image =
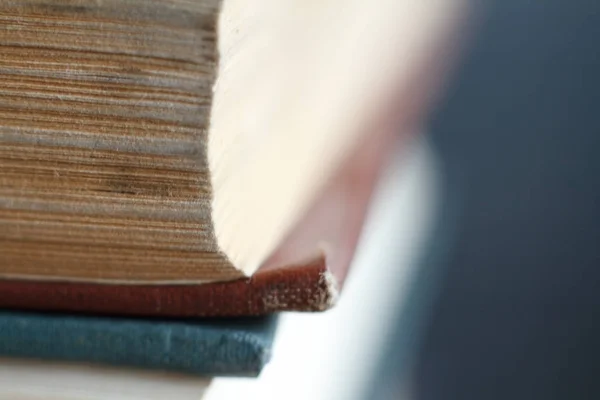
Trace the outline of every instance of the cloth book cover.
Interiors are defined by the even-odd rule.
[[[51,361],[77,362],[152,370],[208,376],[256,376],[269,360],[276,323],[275,317],[270,317],[224,320],[179,320],[110,318],[56,314],[45,314],[2,311],[0,315],[0,357],[46,360]]]
[[[375,184],[400,135],[411,130],[428,101],[432,60],[453,18],[439,18],[457,7],[414,3],[408,9],[393,0],[378,8],[361,1],[347,7],[305,8],[302,19],[297,16],[299,2],[212,0],[26,0],[0,2],[0,308],[133,316],[194,317],[259,315],[284,310],[314,311],[328,309],[336,302],[351,263]],[[410,35],[403,34],[408,23],[417,31]]]

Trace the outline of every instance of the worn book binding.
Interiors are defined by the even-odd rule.
[[[0,306],[26,308],[136,314],[191,315],[226,315],[257,314],[284,309],[321,310],[333,304],[348,270],[373,186],[390,150],[397,127],[409,125],[428,96],[427,65],[449,23],[458,2],[435,0],[436,4],[399,6],[396,1],[386,0],[377,8],[358,1],[312,8],[296,1],[186,0],[25,0],[0,3],[0,279]],[[400,55],[411,54],[409,63]]]

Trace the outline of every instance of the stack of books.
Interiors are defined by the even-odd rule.
[[[278,311],[322,311],[334,306],[343,286],[377,178],[395,147],[397,125],[408,123],[420,101],[411,98],[409,110],[391,118],[385,111],[397,98],[383,72],[399,69],[393,83],[406,93],[405,83],[416,81],[435,47],[431,38],[440,36],[450,25],[437,18],[449,8],[413,5],[412,13],[421,23],[407,40],[394,17],[407,11],[389,0],[379,9],[355,1],[345,7],[299,7],[296,1],[182,0],[0,0],[0,383],[0,398],[130,399],[175,397],[199,399],[213,376],[256,376],[269,360]],[[412,57],[408,70],[400,55],[408,51]]]

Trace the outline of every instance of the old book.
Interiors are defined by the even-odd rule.
[[[259,317],[243,319],[197,320],[170,320],[80,316],[60,314],[47,314],[0,311],[0,357],[88,363],[96,365],[166,371],[201,376],[256,376],[270,359],[271,349],[276,322],[274,317]]]
[[[182,400],[199,400],[203,398],[212,379],[193,376],[155,371],[148,371],[73,363],[63,363],[33,360],[9,359],[0,359],[0,400],[7,400],[153,400],[163,400],[167,398]]]
[[[333,305],[347,272],[371,193],[399,126],[411,126],[427,102],[438,64],[431,62],[440,49],[460,2],[435,0],[435,4],[386,0],[376,7],[362,1],[332,1],[317,7],[297,0],[142,0],[11,0],[0,2],[0,283],[0,306],[109,313],[176,315],[225,315],[258,314],[284,309],[321,310]]]

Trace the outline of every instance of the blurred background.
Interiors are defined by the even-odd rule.
[[[247,398],[324,399],[596,399],[600,397],[596,368],[600,353],[600,2],[592,0],[564,1],[495,0],[473,3],[475,20],[463,56],[415,142],[399,150],[379,188],[348,284],[337,308],[322,315],[283,315],[271,364],[257,381],[228,379],[216,380],[211,398],[233,398],[241,393]]]

